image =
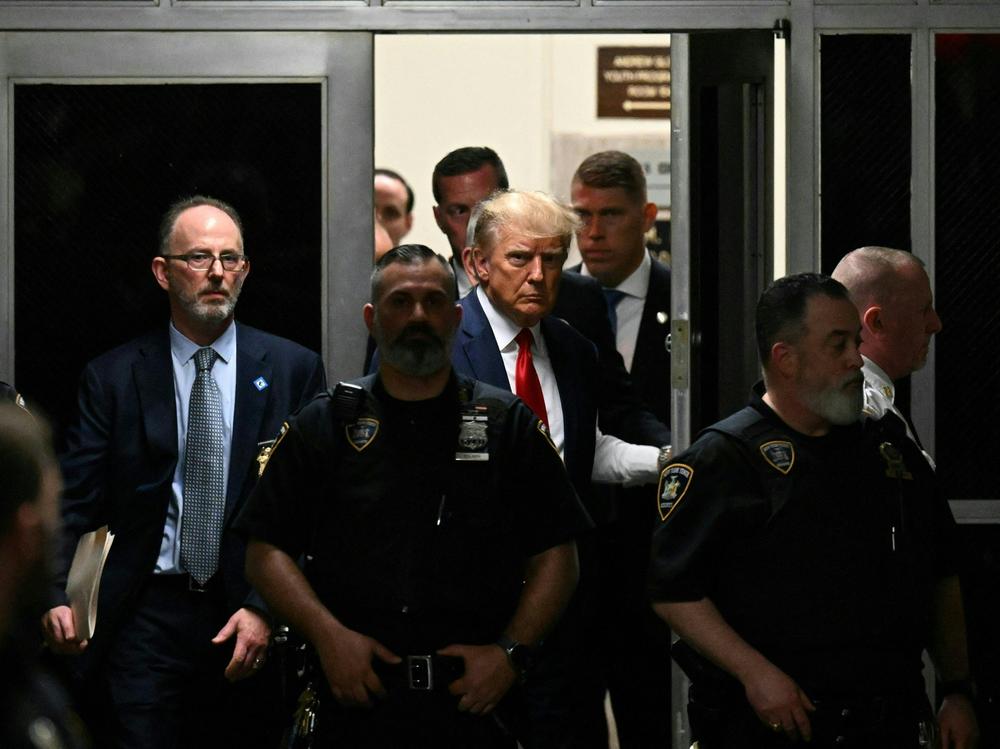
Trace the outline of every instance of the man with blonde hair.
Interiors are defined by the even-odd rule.
[[[578,220],[571,208],[540,192],[505,191],[492,194],[473,213],[472,260],[480,284],[461,301],[463,316],[453,350],[455,370],[516,393],[539,416],[548,437],[562,457],[576,490],[590,510],[591,480],[646,482],[659,464],[659,448],[630,445],[596,430],[600,372],[595,345],[553,314],[563,266]],[[596,536],[581,542],[581,580],[579,592],[560,623],[550,636],[526,685],[529,719],[528,736],[522,739],[528,746],[608,746],[603,711],[603,685],[599,670],[585,656],[594,597],[593,581],[598,571],[591,563]]]

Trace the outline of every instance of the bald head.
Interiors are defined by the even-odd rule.
[[[835,279],[847,288],[852,300],[859,310],[874,303],[883,304],[890,300],[898,291],[901,285],[901,270],[915,268],[923,270],[923,262],[908,252],[884,247],[866,246],[855,250],[844,256],[831,275]]]
[[[941,322],[933,306],[933,297],[928,276],[921,261],[910,253],[892,248],[870,246],[857,249],[847,254],[834,270],[832,276],[844,285],[858,310],[862,325],[862,353],[881,367],[895,381],[921,368],[926,362],[931,337],[941,329]]]

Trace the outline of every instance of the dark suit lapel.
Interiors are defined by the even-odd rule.
[[[495,337],[476,294],[472,293],[462,300],[463,315],[458,343],[461,354],[465,359],[469,371],[474,378],[505,390],[510,390],[509,382]]]
[[[251,463],[259,451],[258,441],[265,411],[270,398],[270,385],[272,377],[272,368],[266,350],[261,347],[252,332],[237,324],[236,384],[234,417],[226,507],[226,521],[227,523],[243,491],[243,483],[249,472]]]
[[[555,323],[547,317],[541,320],[541,330],[559,392],[563,416],[564,450],[564,461],[568,467],[574,465],[579,447],[576,438],[579,432],[580,416],[578,409],[578,400],[573,386],[574,378],[573,363],[568,353],[562,345]]]
[[[132,367],[144,432],[150,448],[151,456],[170,456],[168,462],[171,472],[176,465],[178,449],[176,403],[168,330],[164,327],[162,334],[150,336],[139,346],[137,358]]]
[[[654,262],[651,271],[649,285],[638,332],[631,370],[632,372],[641,371],[646,364],[647,360],[655,362],[660,349],[665,348],[665,340],[670,331],[670,307],[669,303],[670,293],[670,274]]]

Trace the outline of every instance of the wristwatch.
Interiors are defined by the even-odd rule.
[[[657,464],[657,469],[660,473],[669,464],[673,456],[672,445],[666,445],[661,447],[659,452]]]
[[[513,639],[505,635],[503,635],[494,643],[503,649],[512,668],[517,676],[519,681],[523,683],[534,662],[534,653],[532,648]]]

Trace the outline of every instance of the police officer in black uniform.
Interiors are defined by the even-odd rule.
[[[0,383],[0,499],[0,747],[7,749],[34,749],[41,747],[76,749],[87,746],[85,732],[62,687],[39,663],[40,645],[39,618],[50,603],[47,599],[50,547],[58,525],[58,507],[61,482],[57,465],[50,448],[47,431],[26,412],[16,392]]]
[[[803,274],[777,280],[763,295],[757,307],[757,340],[765,377],[747,408],[709,428],[660,475],[659,506],[662,522],[656,533],[650,588],[655,608],[681,637],[674,656],[692,679],[688,717],[701,749],[770,749],[805,741],[820,747],[888,747],[902,749],[933,745],[935,727],[923,689],[920,652],[927,646],[940,670],[963,668],[965,643],[960,614],[934,594],[956,574],[955,525],[946,502],[938,496],[926,462],[910,441],[873,423],[861,425],[862,383],[857,314],[841,285],[826,276]],[[967,678],[968,673],[950,673],[945,679]]]
[[[247,575],[272,608],[315,647],[327,683],[320,688],[316,746],[469,747],[514,746],[507,730],[518,715],[506,697],[519,678],[530,678],[530,657],[572,593],[578,575],[574,537],[589,524],[542,423],[514,395],[454,374],[450,365],[451,340],[459,320],[454,277],[446,261],[421,245],[395,247],[378,262],[372,277],[372,304],[365,306],[365,320],[382,353],[378,373],[318,398],[289,420],[265,461],[264,472],[238,525],[250,536]],[[304,575],[294,561],[302,555],[306,558]]]

